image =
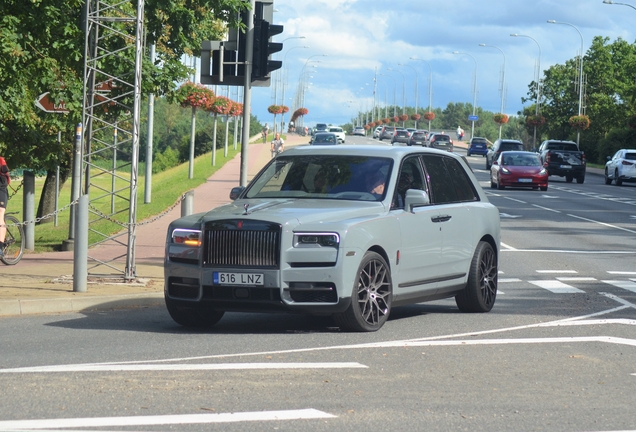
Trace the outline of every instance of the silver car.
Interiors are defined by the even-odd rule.
[[[420,147],[344,146],[300,146],[286,151],[268,163],[246,188],[238,187],[231,191],[232,202],[207,212],[176,219],[168,228],[165,255],[165,300],[169,313],[178,324],[191,327],[208,327],[217,323],[227,311],[283,311],[332,316],[338,326],[347,331],[377,331],[385,323],[394,307],[453,296],[460,310],[466,312],[488,312],[496,300],[500,235],[499,211],[489,201],[464,159],[451,153]]]

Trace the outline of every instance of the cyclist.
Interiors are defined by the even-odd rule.
[[[276,156],[278,154],[284,151],[284,140],[280,137],[280,133],[276,133],[275,138],[271,143],[271,156],[272,158]]]
[[[4,250],[5,246],[6,246],[4,242],[6,233],[6,228],[4,222],[4,217],[6,209],[8,198],[7,186],[10,182],[9,169],[4,158],[0,156],[0,258],[4,256]]]

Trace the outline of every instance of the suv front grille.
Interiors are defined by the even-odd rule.
[[[204,229],[204,266],[243,268],[267,268],[278,269],[280,265],[280,247],[281,225],[262,221],[242,220],[223,220],[206,223]]]

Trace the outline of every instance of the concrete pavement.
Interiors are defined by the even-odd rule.
[[[109,309],[125,307],[144,307],[163,304],[163,269],[164,243],[168,225],[173,220],[180,217],[181,207],[177,206],[164,216],[150,223],[138,226],[136,233],[136,243],[135,260],[137,280],[130,283],[123,283],[120,278],[101,278],[92,276],[91,263],[88,264],[89,278],[86,293],[73,292],[73,252],[26,253],[16,266],[7,266],[0,263],[0,316],[10,316],[46,313],[62,313],[93,309]],[[233,159],[228,161],[204,183],[194,190],[194,213],[201,212],[229,202],[229,191],[240,183],[240,154]],[[271,158],[269,144],[253,143],[249,145],[248,168],[248,179],[252,178]],[[88,251],[90,256],[98,259],[112,257],[112,247],[101,245]],[[286,147],[308,143],[308,138],[290,134],[285,143]]]

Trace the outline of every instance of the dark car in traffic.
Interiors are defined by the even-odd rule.
[[[581,151],[576,143],[572,141],[550,140],[545,140],[540,146],[538,152],[543,165],[548,171],[549,175],[554,175],[564,177],[569,184],[575,178],[578,183],[584,183],[586,171],[586,159],[585,154]]]
[[[449,135],[445,134],[438,133],[431,136],[428,143],[428,147],[447,151],[452,152],[453,150],[453,142]]]
[[[394,126],[385,126],[387,125],[383,126],[379,134],[378,138],[381,142],[384,139],[392,139],[392,137],[395,131],[396,131],[396,127]]]
[[[338,144],[339,140],[335,133],[327,132],[319,132],[314,134],[309,144],[316,145],[334,145]]]
[[[410,133],[406,130],[401,129],[397,129],[394,133],[391,139],[391,144],[393,145],[396,143],[408,144],[408,142],[410,138]]]
[[[497,139],[494,144],[492,148],[487,152],[486,157],[486,170],[490,170],[493,162],[498,159],[501,152],[506,151],[524,151],[524,146],[522,142],[517,140],[505,139]]]
[[[467,156],[475,155],[479,155],[486,156],[488,152],[488,142],[485,138],[479,137],[472,137],[469,143],[467,151]]]
[[[410,146],[415,145],[420,145],[424,146],[426,142],[427,135],[427,131],[425,130],[416,130],[416,131],[412,133],[407,144]]]

